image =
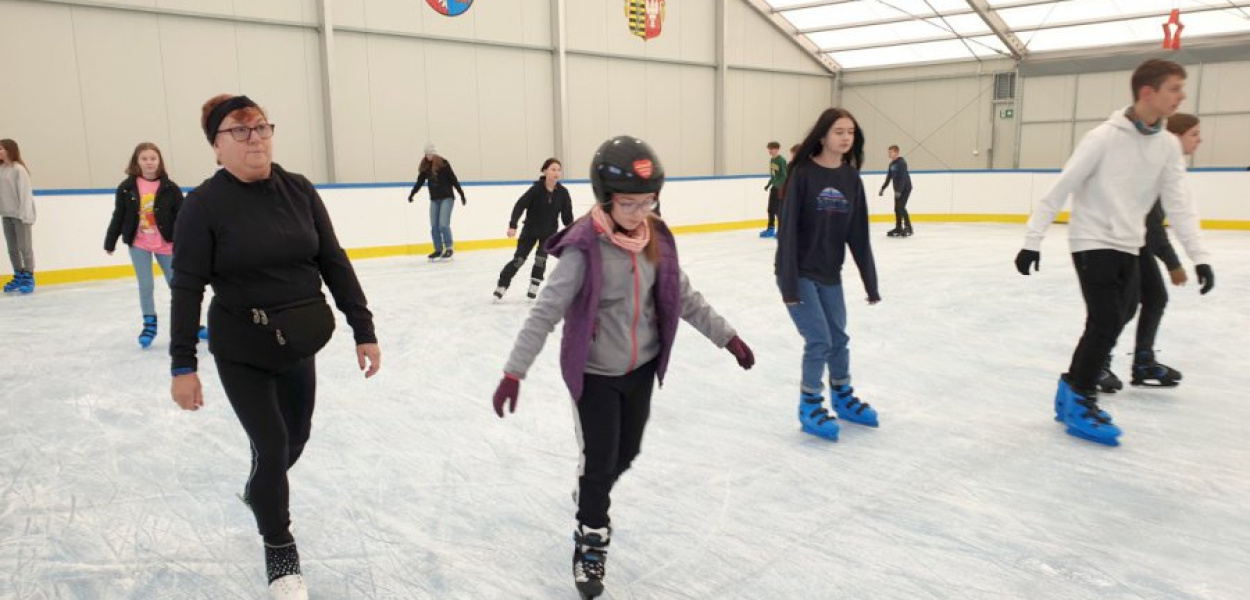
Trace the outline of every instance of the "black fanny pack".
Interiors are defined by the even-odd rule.
[[[210,349],[218,358],[276,370],[315,354],[328,343],[335,328],[334,316],[324,297],[320,296],[273,307],[238,308],[225,306],[214,299],[209,310]]]

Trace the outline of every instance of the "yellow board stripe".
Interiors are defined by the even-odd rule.
[[[37,272],[38,285],[51,285],[133,277],[134,273],[132,266],[109,266],[67,269]],[[426,255],[433,251],[432,243],[368,247],[348,249],[347,254],[352,260],[401,256]],[[919,222],[944,222],[967,223],[988,222],[1021,224],[1027,222],[1028,215],[998,214],[957,214],[943,215],[931,214],[927,215],[911,215],[912,220]],[[767,221],[760,219],[740,221],[670,227],[673,232],[679,234],[707,233],[764,227]],[[494,239],[456,242],[455,247],[457,252],[515,247],[516,239]],[[1237,230],[1250,231],[1250,221],[1218,220],[1202,220],[1203,229]],[[893,215],[875,215],[869,220],[880,223],[890,223],[894,221]],[[1060,214],[1056,222],[1067,222],[1067,212]],[[155,264],[153,273],[159,273]]]

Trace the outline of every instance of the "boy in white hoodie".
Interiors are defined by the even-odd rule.
[[[1070,247],[1087,310],[1086,325],[1067,372],[1061,376],[1055,399],[1055,419],[1064,423],[1069,434],[1103,444],[1117,446],[1120,430],[1097,404],[1096,380],[1123,327],[1139,277],[1138,252],[1145,239],[1145,216],[1160,197],[1173,229],[1189,257],[1197,264],[1195,270],[1204,295],[1215,285],[1208,255],[1201,245],[1199,217],[1184,180],[1185,170],[1179,141],[1164,130],[1166,117],[1176,112],[1186,96],[1183,90],[1186,77],[1184,67],[1169,61],[1153,59],[1140,64],[1131,79],[1134,103],[1088,133],[1067,161],[1057,182],[1039,203],[1028,222],[1024,246],[1014,262],[1023,276],[1040,267],[1040,246],[1047,229],[1071,194],[1072,206],[1068,229]]]

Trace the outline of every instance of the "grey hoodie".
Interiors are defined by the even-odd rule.
[[[625,374],[655,358],[661,351],[653,289],[656,281],[656,267],[642,255],[635,256],[616,246],[606,236],[598,235],[598,242],[601,255],[603,284],[585,373],[616,376]],[[569,246],[564,251],[517,338],[514,348],[505,366],[505,371],[522,379],[545,344],[546,338],[561,320],[583,285],[587,266],[585,253]],[[737,333],[691,286],[683,270],[680,274],[681,317],[718,347],[725,347]],[[637,282],[633,271],[637,266]]]

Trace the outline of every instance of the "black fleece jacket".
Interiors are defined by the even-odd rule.
[[[116,190],[114,211],[104,240],[104,249],[109,252],[114,252],[119,236],[126,245],[132,245],[138,228],[140,200],[135,177],[130,177],[121,183]],[[157,193],[153,210],[157,228],[164,240],[172,243],[174,240],[176,219],[184,198],[181,189],[167,177],[162,177]]]

